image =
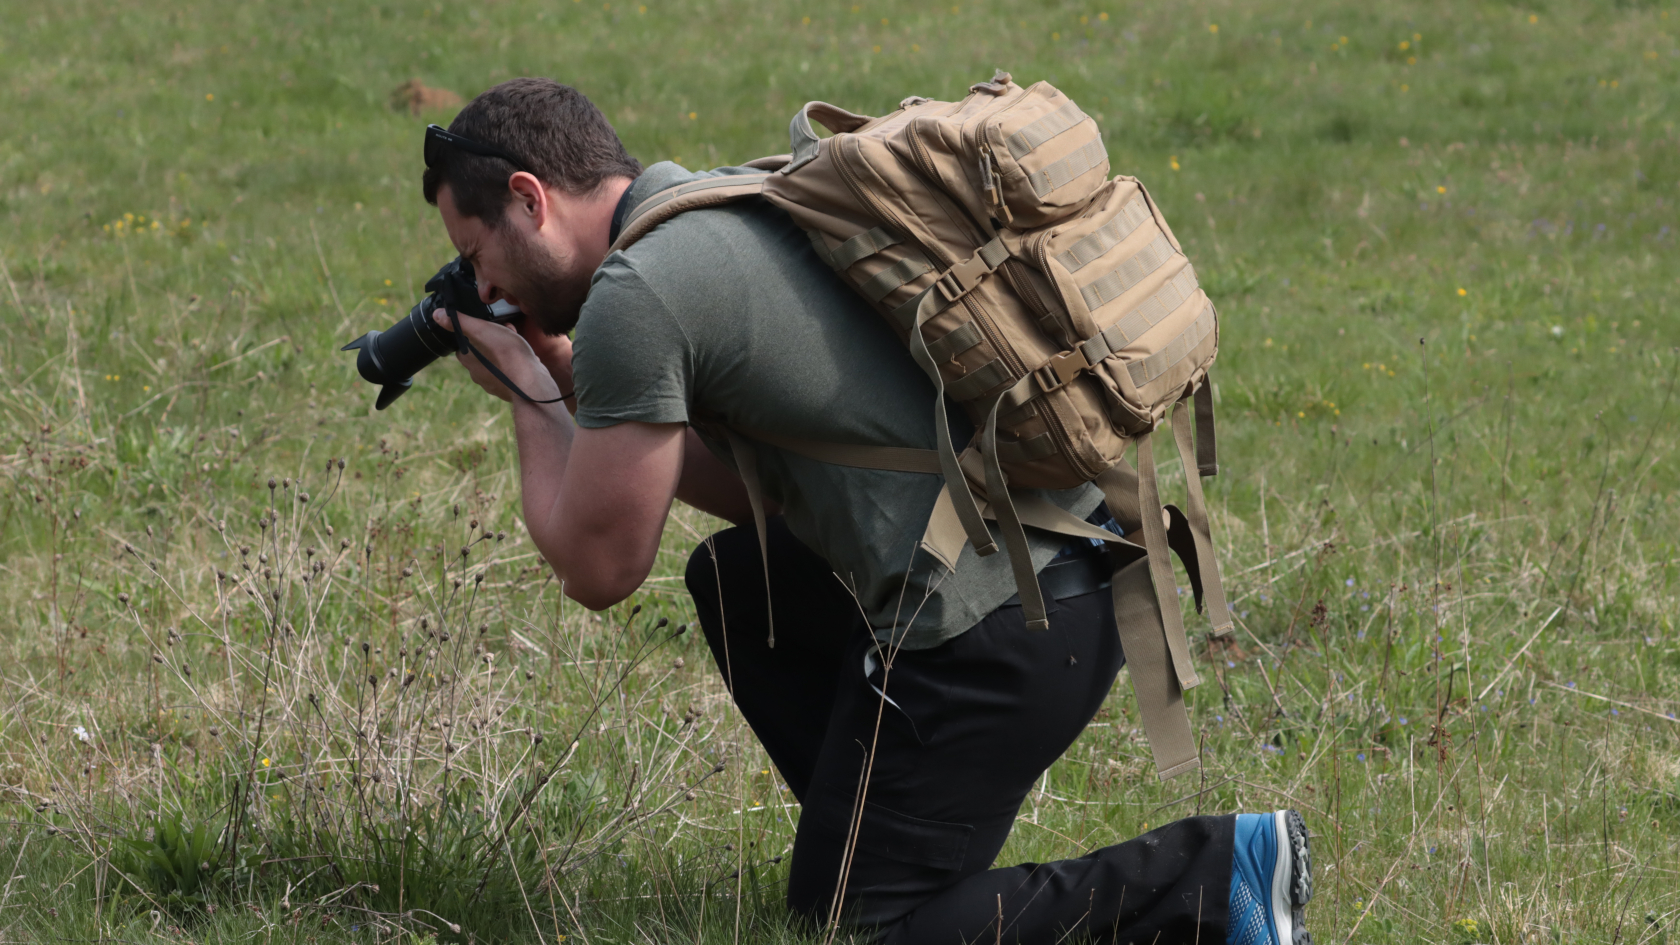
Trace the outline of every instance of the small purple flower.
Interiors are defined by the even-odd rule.
[[[1362,751],[1356,755],[1357,761],[1364,762],[1366,759],[1366,755]]]

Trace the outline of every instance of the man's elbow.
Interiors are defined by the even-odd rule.
[[[608,609],[630,597],[641,585],[646,577],[646,569],[617,568],[604,570],[597,567],[570,569],[560,574],[565,595],[591,611],[600,611]]]

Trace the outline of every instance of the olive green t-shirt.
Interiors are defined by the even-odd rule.
[[[816,256],[807,237],[785,213],[759,198],[680,215],[658,227],[626,251],[610,253],[596,272],[573,338],[578,425],[597,429],[623,422],[686,423],[699,419],[738,429],[840,443],[934,448],[934,387],[884,321]],[[963,632],[1016,592],[1006,551],[980,558],[966,545],[953,573],[918,546],[943,480],[937,476],[830,465],[757,443],[765,493],[780,504],[790,532],[822,556],[853,591],[879,639],[911,649],[931,648]],[[693,174],[667,161],[651,166],[632,186],[629,201],[636,204],[666,187],[703,177],[746,172],[737,167]],[[1043,495],[1079,517],[1093,512],[1101,493],[1090,485]],[[1036,569],[1044,567],[1066,539],[1028,530]],[[953,435],[965,442],[973,428],[954,412]],[[727,445],[707,438],[708,447],[731,463]]]

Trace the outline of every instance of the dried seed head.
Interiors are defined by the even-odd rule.
[[[544,739],[543,733],[533,730],[531,733],[531,737],[533,744],[541,744]]]
[[[637,616],[642,610],[642,605],[638,604],[632,607],[631,616],[633,617]]]
[[[289,477],[282,479],[282,488],[289,490],[292,485],[292,479]]]
[[[479,521],[475,518],[469,520],[469,531],[476,530],[479,526]]]
[[[239,552],[241,556],[246,556],[249,554],[250,550],[249,546],[240,546]]]
[[[528,669],[525,673],[525,677],[528,681],[534,679],[534,673]]]
[[[309,492],[300,492],[297,498],[300,503],[308,504],[309,498]]]
[[[486,634],[488,630],[488,623],[482,623],[479,628],[479,633],[481,636]]]
[[[345,468],[346,464],[344,459],[341,458],[336,461],[336,466],[338,470],[342,470]]]
[[[267,519],[268,518],[264,517],[259,519],[258,523],[259,529],[265,531],[269,524]]]
[[[401,576],[405,578],[409,577],[413,575],[413,570],[410,568],[404,567],[401,572]]]
[[[117,594],[118,603],[125,605],[129,603],[131,597],[125,592]]]
[[[474,576],[474,583],[479,584],[483,582],[484,576],[482,571]]]
[[[695,791],[689,790],[685,795],[685,799],[691,801],[696,799],[697,795]]]
[[[351,544],[350,540],[347,537],[341,540],[340,546],[341,550],[347,550],[350,548]]]
[[[506,535],[505,531],[498,531],[495,535],[495,539],[498,541],[505,539]]]
[[[681,657],[676,657],[673,662],[673,668],[680,669],[685,666],[685,660]]]
[[[259,563],[266,564],[269,560],[266,553],[260,553],[258,557]]]
[[[688,626],[685,622],[684,624],[679,624],[675,631],[675,635],[679,636],[684,634],[688,631]]]
[[[429,618],[425,617],[422,617],[420,623],[420,627],[423,631],[429,629]]]
[[[361,644],[362,651],[366,656],[370,651],[370,644],[364,640]]]
[[[661,616],[656,623],[655,629],[662,629],[669,624],[668,618]]]
[[[441,631],[439,635],[440,639],[445,642],[447,642],[451,639],[449,632],[445,631]]]
[[[153,661],[160,664],[164,662],[162,655],[155,652],[152,657]]]
[[[726,764],[722,761],[718,761],[713,768],[713,773],[719,773],[725,770]]]
[[[470,550],[470,546],[462,546],[460,549],[460,556],[464,559],[468,557]]]
[[[208,734],[213,737],[219,737],[220,733],[220,729],[212,725],[208,730]]]
[[[325,532],[328,537],[332,537],[334,534],[334,530],[332,526],[329,525],[325,527]]]
[[[277,481],[272,477],[270,477],[267,482],[267,486],[272,492],[277,486]]]

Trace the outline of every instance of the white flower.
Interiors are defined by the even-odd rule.
[[[1551,334],[1555,337],[1561,337],[1564,333],[1564,328],[1560,325],[1554,325],[1551,329]]]
[[[72,732],[78,740],[84,743],[90,743],[92,738],[89,732],[81,725],[77,725],[72,730]]]

